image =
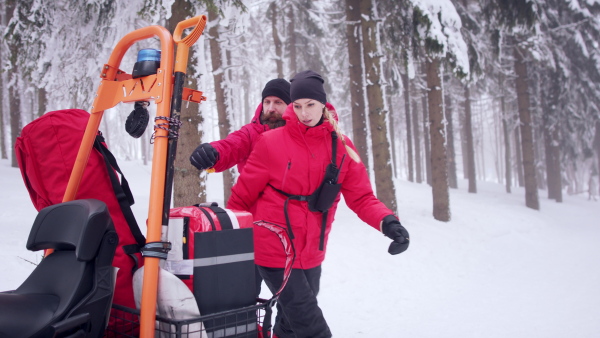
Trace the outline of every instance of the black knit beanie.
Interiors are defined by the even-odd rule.
[[[291,103],[290,94],[290,83],[284,79],[279,78],[268,81],[262,92],[262,100],[269,96],[274,96],[279,98],[287,104]]]
[[[291,84],[290,92],[292,101],[305,98],[316,100],[324,104],[327,102],[326,98],[326,94],[323,86],[324,80],[319,74],[311,70],[307,70],[298,73],[290,80]]]

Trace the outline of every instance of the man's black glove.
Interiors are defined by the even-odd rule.
[[[191,164],[195,166],[198,170],[205,170],[213,167],[218,159],[219,155],[218,151],[212,146],[208,143],[203,143],[195,149],[195,151],[191,154],[190,159]]]
[[[408,248],[409,244],[409,235],[406,229],[402,226],[400,222],[396,217],[392,215],[387,215],[383,220],[382,229],[382,233],[393,240],[389,247],[388,251],[391,255],[395,255],[404,252]]]

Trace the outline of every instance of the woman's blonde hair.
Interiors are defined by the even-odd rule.
[[[356,151],[346,144],[346,141],[339,127],[337,122],[333,117],[334,112],[329,111],[325,106],[323,109],[323,113],[325,117],[333,127],[338,136],[344,145],[346,150],[349,155],[355,162],[359,163],[362,161],[361,160],[359,156],[356,152]]]

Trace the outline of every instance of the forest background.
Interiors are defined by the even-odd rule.
[[[466,179],[468,192],[477,193],[477,181],[501,182],[508,194],[516,187],[524,187],[524,206],[538,210],[540,195],[561,203],[565,195],[587,192],[598,194],[598,171],[600,164],[600,0],[417,0],[395,1],[367,0],[237,0],[225,1],[149,0],[127,1],[105,0],[3,0],[0,4],[0,156],[17,166],[13,148],[22,127],[46,112],[69,108],[89,109],[100,81],[100,71],[118,40],[132,30],[157,23],[173,31],[177,22],[204,13],[208,18],[207,29],[191,50],[186,87],[202,90],[208,100],[201,104],[184,104],[177,157],[175,165],[174,206],[190,205],[206,199],[206,175],[189,165],[188,157],[198,144],[220,139],[249,122],[261,98],[262,86],[275,77],[290,79],[295,73],[309,68],[323,75],[329,101],[336,107],[343,132],[351,137],[368,169],[378,197],[392,209],[397,210],[395,178],[432,186],[432,216],[443,222],[451,220],[449,189],[457,189],[460,175]],[[124,133],[124,123],[134,105],[121,104],[107,112],[100,127],[112,151],[121,159],[151,161],[151,127],[137,140]],[[158,48],[158,40],[135,44],[126,55],[120,68],[130,73],[140,48]],[[223,192],[225,201],[238,174],[235,168],[223,173]]]

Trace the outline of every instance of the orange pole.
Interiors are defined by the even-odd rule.
[[[147,242],[156,242],[161,240],[162,218],[168,143],[168,131],[155,127],[155,138],[152,167],[148,216]],[[159,266],[159,258],[151,257],[145,257],[141,307],[140,312],[140,338],[154,338]],[[157,117],[170,117],[170,101],[172,94],[174,55],[174,46],[172,37],[166,28],[161,27],[162,36],[160,36],[161,44],[161,70],[166,71],[163,92],[163,99],[157,105]],[[166,123],[166,119],[159,119],[155,121],[155,126],[161,123]]]

